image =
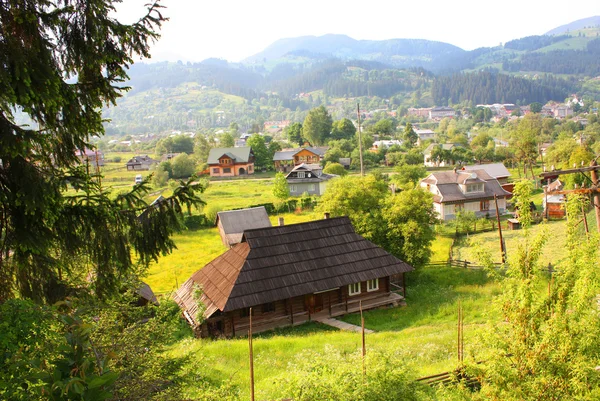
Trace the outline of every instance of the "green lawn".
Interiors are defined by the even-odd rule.
[[[483,271],[443,268],[434,269],[426,268],[410,274],[408,281],[407,306],[365,312],[365,326],[377,332],[366,336],[367,352],[382,351],[400,353],[408,371],[414,377],[440,373],[456,367],[456,325],[458,300],[463,304],[465,328],[465,351],[468,356],[477,357],[477,348],[471,346],[480,327],[484,322],[496,316],[490,314],[491,298],[501,290],[499,284],[490,281]],[[341,332],[315,323],[310,323],[291,329],[286,329],[257,335],[254,340],[255,372],[257,399],[280,399],[286,396],[273,386],[273,378],[286,373],[288,365],[298,359],[305,350],[328,352],[333,349],[352,354],[361,348],[360,333]],[[168,355],[172,358],[190,357],[180,375],[186,381],[184,397],[194,398],[201,394],[201,383],[208,382],[214,385],[228,381],[241,389],[243,399],[248,397],[248,344],[246,339],[224,340],[196,339],[187,338],[174,345]],[[358,324],[359,316],[355,314],[343,318],[349,322]],[[360,370],[360,359],[356,367]]]

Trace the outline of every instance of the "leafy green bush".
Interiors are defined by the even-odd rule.
[[[114,156],[116,157],[112,157],[114,158],[112,159],[114,163],[120,163],[122,159],[121,156]]]
[[[273,387],[279,392],[276,397],[290,398],[296,401],[331,400],[394,401],[398,400],[413,401],[428,399],[427,389],[413,380],[409,379],[404,369],[404,364],[400,355],[377,352],[368,352],[365,360],[366,374],[363,378],[361,352],[356,352],[344,354],[334,347],[326,347],[325,352],[317,352],[311,351],[300,354],[295,362],[289,364],[286,371],[273,379]]]
[[[184,219],[184,224],[188,230],[197,230],[203,228],[208,228],[214,226],[214,221],[208,220],[204,214],[199,215],[185,216]]]

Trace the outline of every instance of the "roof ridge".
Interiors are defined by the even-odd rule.
[[[324,219],[314,220],[304,222],[289,224],[281,226],[276,226],[260,228],[245,230],[244,233],[244,240],[246,233],[250,233],[261,230],[274,229],[284,229],[290,227],[295,227],[305,225],[313,224],[326,221],[337,220],[347,219],[351,225],[350,220],[348,216],[339,216],[335,217],[332,217]],[[355,232],[353,226],[351,231]]]

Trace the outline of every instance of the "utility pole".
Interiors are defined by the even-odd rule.
[[[363,156],[362,143],[362,136],[360,120],[360,106],[358,102],[357,104],[357,109],[358,127],[359,143],[359,147],[360,167],[361,177],[364,176]]]

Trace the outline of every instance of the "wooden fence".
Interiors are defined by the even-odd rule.
[[[484,267],[483,265],[479,265],[475,263],[464,260],[453,259],[449,259],[445,261],[433,261],[427,264],[426,267],[450,267],[470,269],[483,269]],[[499,268],[501,265],[501,263],[494,263],[494,267]]]

